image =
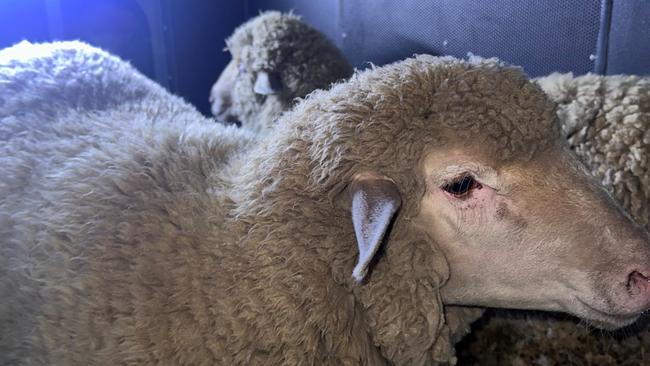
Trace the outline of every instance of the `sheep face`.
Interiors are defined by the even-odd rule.
[[[276,118],[290,105],[284,100],[288,98],[284,94],[280,75],[274,72],[261,70],[255,71],[241,61],[233,59],[226,67],[213,86],[210,95],[211,111],[218,121],[239,126],[245,125],[250,129],[256,129],[262,125],[256,121],[259,119],[263,120]]]
[[[351,274],[358,281],[368,279],[368,287],[404,272],[395,263],[412,268],[421,265],[412,258],[429,262],[432,274],[425,280],[440,286],[442,304],[565,311],[589,320],[602,327],[611,328],[628,324],[650,305],[650,237],[630,220],[571,153],[560,135],[554,109],[539,88],[531,84],[521,72],[489,62],[470,64],[422,56],[358,75],[351,83],[332,89],[352,96],[344,100],[333,99],[313,110],[320,122],[317,130],[308,137],[317,151],[319,175],[312,178],[336,176],[324,156],[338,158],[344,151],[347,156],[339,161],[353,168],[351,211],[360,256]],[[346,136],[345,146],[329,150],[324,140]],[[376,251],[382,236],[386,236],[384,253]],[[426,254],[419,246],[424,240],[433,254]],[[377,257],[374,253],[383,253],[372,269],[370,258]],[[448,266],[437,263],[442,256]],[[421,276],[419,269],[412,276]]]
[[[302,98],[316,89],[327,88],[330,84],[350,76],[353,70],[341,53],[322,33],[306,24],[296,15],[272,11],[263,13],[240,26],[226,41],[233,60],[225,69],[213,87],[210,97],[212,112],[219,122],[235,123],[254,132],[260,132],[275,125],[276,118],[294,104],[297,98]]]
[[[490,155],[467,146],[454,150],[437,150],[427,155],[423,164],[426,188],[419,213],[413,222],[431,237],[445,254],[450,270],[449,280],[441,291],[443,302],[453,304],[565,311],[586,319],[603,328],[616,328],[633,322],[650,304],[650,241],[647,234],[624,215],[603,188],[599,187],[586,171],[564,146],[554,145],[534,156],[530,161],[505,163],[487,159]]]
[[[351,289],[357,305],[351,314],[361,310],[373,342],[393,364],[425,364],[431,357],[440,360],[462,325],[452,324],[454,305],[559,310],[573,313],[607,329],[631,323],[650,303],[649,273],[650,239],[628,219],[580,165],[561,138],[553,104],[517,69],[505,67],[495,61],[469,62],[423,55],[360,73],[327,91],[316,91],[281,118],[273,134],[249,154],[249,199],[236,207],[238,218],[248,214],[255,223],[265,214],[269,223],[280,223],[285,232],[258,232],[266,247],[273,248],[277,236],[312,254],[293,257],[306,274],[320,268],[313,282],[330,276],[338,288]],[[302,260],[318,252],[316,261]],[[340,303],[325,290],[325,298]]]
[[[229,123],[236,123],[235,116],[229,113],[232,105],[232,95],[231,91],[235,84],[238,73],[238,64],[233,60],[228,63],[228,64],[212,87],[210,92],[209,101],[211,105],[211,113],[220,120]]]

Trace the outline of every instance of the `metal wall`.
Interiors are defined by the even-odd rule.
[[[582,73],[593,72],[610,74],[619,73],[650,74],[650,0],[554,0],[532,1],[506,0],[493,1],[473,0],[326,0],[322,1],[300,0],[249,0],[248,17],[253,17],[261,9],[294,10],[312,24],[324,32],[337,44],[356,67],[363,68],[370,62],[380,65],[419,53],[465,57],[468,52],[487,57],[494,56],[511,63],[523,66],[530,76],[545,75],[554,71]]]
[[[608,38],[606,74],[612,74],[626,73],[631,74],[650,74],[650,1],[644,0],[612,0],[613,4],[611,14],[611,24]]]

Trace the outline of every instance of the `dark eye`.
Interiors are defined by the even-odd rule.
[[[240,62],[239,64],[238,62],[238,76],[246,73],[247,72],[246,67],[246,65]]]
[[[442,185],[442,189],[454,196],[458,198],[464,198],[470,193],[472,189],[479,188],[482,186],[471,176],[467,175],[468,176],[463,176],[456,179],[450,183],[443,186]]]

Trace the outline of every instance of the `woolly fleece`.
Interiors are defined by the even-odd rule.
[[[0,261],[0,307],[0,364],[88,364],[151,363],[208,365],[237,364],[425,365],[440,362],[454,363],[455,330],[465,329],[464,320],[477,314],[472,308],[445,308],[438,291],[448,276],[448,264],[430,237],[409,224],[424,192],[425,180],[417,168],[428,147],[446,145],[444,130],[466,143],[478,143],[504,160],[524,160],[560,140],[552,103],[520,71],[487,59],[476,64],[451,58],[418,57],[356,74],[349,82],[313,94],[282,117],[270,138],[253,146],[242,130],[204,123],[200,116],[136,113],[119,105],[104,111],[71,110],[54,118],[37,111],[2,118],[0,156],[5,172],[0,181]],[[357,253],[349,210],[335,199],[355,173],[368,168],[390,177],[402,191],[403,205],[383,252],[364,285],[359,285],[350,277]]]
[[[233,92],[233,110],[240,119],[243,127],[257,132],[271,126],[280,114],[295,104],[297,98],[302,98],[317,89],[328,89],[334,82],[349,78],[353,71],[351,66],[335,45],[323,34],[301,20],[299,16],[289,13],[282,13],[275,11],[269,11],[261,14],[238,27],[226,42],[231,55],[240,65],[240,71]],[[279,73],[284,89],[280,94],[267,96],[258,95],[253,92],[256,74],[262,70]]]

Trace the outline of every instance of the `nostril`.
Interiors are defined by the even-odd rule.
[[[638,271],[634,271],[629,274],[627,284],[626,286],[629,293],[633,296],[639,295],[644,293],[648,293],[650,289],[650,281],[648,277]]]
[[[213,114],[218,115],[224,114],[230,107],[232,103],[231,103],[230,99],[219,97],[217,97],[212,99],[212,110]]]

